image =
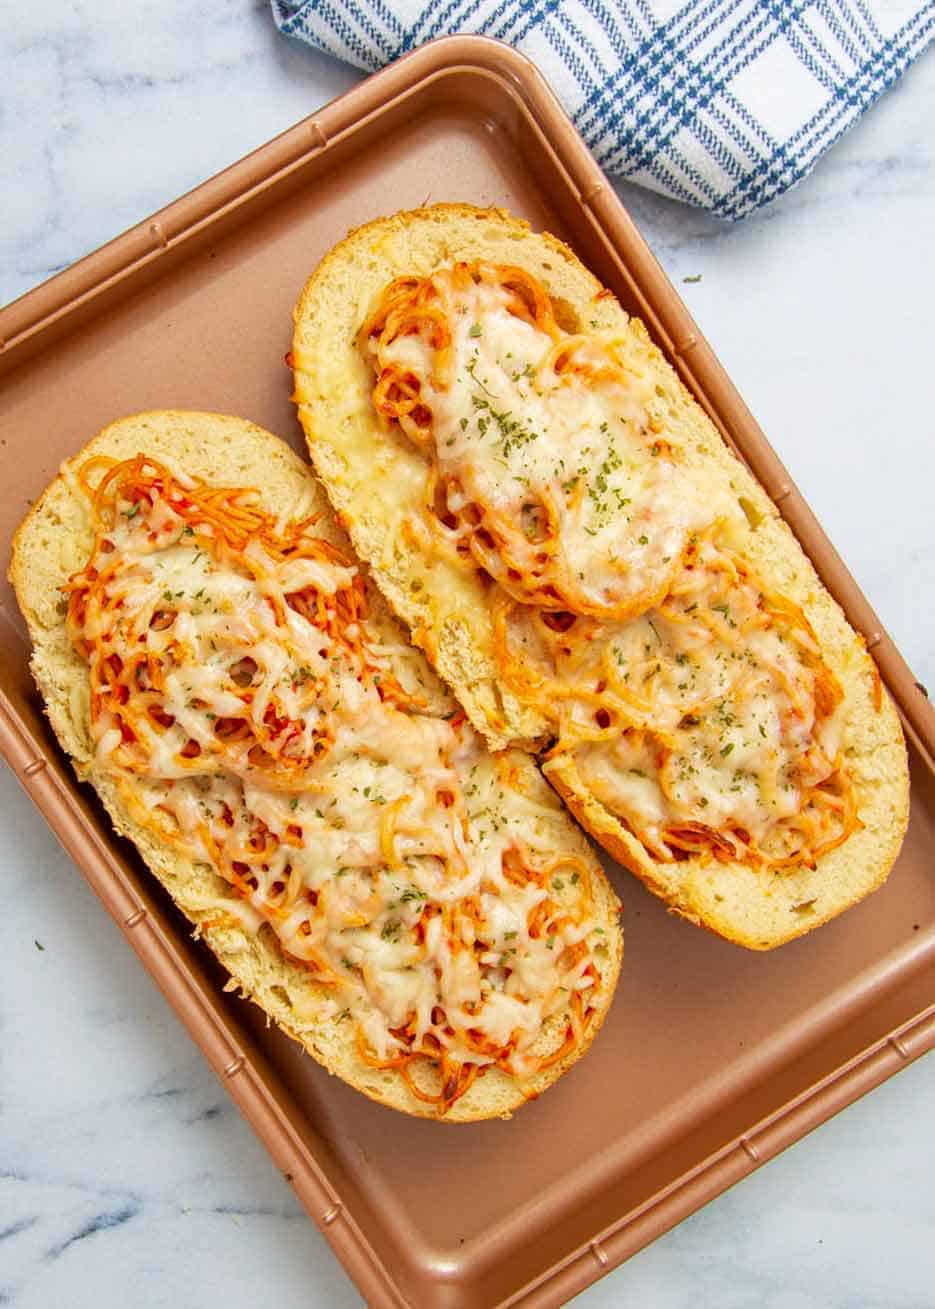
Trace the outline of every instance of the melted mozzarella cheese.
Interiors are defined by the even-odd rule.
[[[375,639],[365,618],[324,629],[316,615],[335,613],[357,572],[310,547],[279,554],[255,536],[239,559],[165,499],[157,496],[147,512],[117,513],[101,547],[108,557],[107,607],[97,608],[90,584],[86,621],[75,637],[88,652],[96,686],[119,676],[113,696],[96,691],[92,725],[98,760],[116,775],[131,811],[195,861],[207,863],[242,892],[242,921],[271,924],[285,950],[336,992],[337,1014],[355,1019],[372,1058],[442,1050],[451,1060],[529,1072],[537,1065],[528,1053],[548,1019],[577,987],[598,982],[592,952],[566,968],[560,962],[564,948],[588,937],[594,925],[584,883],[550,912],[542,872],[554,854],[555,829],[540,805],[503,779],[497,763],[448,704],[445,715],[423,711],[424,697],[405,697],[420,680],[410,649]],[[525,881],[507,874],[506,863],[521,847],[532,861]],[[385,684],[402,687],[401,706],[380,691]]]
[[[826,671],[808,628],[779,612],[765,617],[766,598],[752,578],[724,580],[715,547],[707,543],[663,604],[627,623],[592,624],[563,646],[563,635],[538,627],[532,612],[518,605],[511,616],[512,639],[523,660],[554,678],[556,667],[574,676],[565,694],[558,752],[571,753],[584,785],[628,826],[657,858],[668,858],[667,832],[700,822],[715,832],[744,832],[763,851],[782,858],[790,848],[789,822],[801,813],[807,790],[828,780],[837,768],[842,716],[839,705],[819,717],[816,698]]]
[[[546,332],[508,311],[503,287],[483,282],[450,293],[446,306],[451,335],[445,370],[439,376],[432,342],[419,335],[399,335],[375,348],[377,368],[396,367],[418,378],[420,399],[431,413],[434,453],[447,493],[447,507],[456,514],[471,506],[489,507],[514,530],[513,553],[527,540],[523,561],[531,571],[543,566],[535,548],[545,520],[553,517],[559,550],[544,573],[600,608],[637,603],[642,595],[661,596],[692,533],[716,516],[740,518],[738,503],[711,469],[685,465],[677,448],[660,440],[649,410],[655,395],[647,370],[623,369],[612,333],[569,338],[571,367],[559,373],[549,361],[557,358],[553,340]]]
[[[492,607],[500,672],[513,692],[539,709],[556,727],[554,754],[572,754],[582,783],[632,830],[655,857],[666,860],[719,840],[721,853],[784,861],[834,841],[853,819],[847,774],[840,759],[840,692],[802,615],[779,597],[774,606],[727,544],[746,514],[719,466],[689,458],[661,421],[648,345],[602,331],[570,336],[544,308],[545,293],[511,270],[465,264],[439,270],[414,288],[402,286],[364,340],[379,379],[373,403],[435,457],[432,505],[437,531],[495,579]],[[397,395],[416,393],[419,405],[400,409]],[[402,297],[408,314],[393,314]]]

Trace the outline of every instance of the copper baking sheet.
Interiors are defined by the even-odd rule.
[[[667,916],[661,905],[621,870],[610,870],[625,902],[627,957],[615,1006],[594,1049],[573,1073],[511,1121],[456,1128],[394,1116],[328,1076],[251,1007],[222,995],[219,970],[126,845],[114,839],[93,798],[76,785],[46,729],[28,673],[24,632],[8,587],[0,590],[0,745],[6,758],[196,1039],[373,1308],[459,1309],[557,1305],[859,1095],[935,1044],[935,715],[551,94],[532,66],[507,48],[479,38],[450,38],[416,52],[0,313],[4,475],[0,533],[3,542],[63,459],[115,416],[156,407],[192,407],[241,413],[302,446],[289,395],[290,310],[309,270],[347,228],[396,209],[444,199],[504,205],[559,234],[638,313],[776,501],[856,626],[863,631],[903,715],[912,753],[912,817],[906,846],[885,889],[829,926],[766,957],[745,952]]]

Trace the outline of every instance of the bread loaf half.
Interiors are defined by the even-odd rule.
[[[507,1115],[549,1086],[587,1050],[608,1009],[622,957],[619,904],[586,842],[528,757],[517,750],[491,755],[353,559],[314,476],[280,439],[240,419],[205,413],[158,412],[123,419],[106,428],[66,464],[17,532],[9,573],[33,641],[32,669],[54,731],[82,780],[92,784],[119,834],[126,836],[230,974],[231,985],[258,1004],[322,1065],[374,1100],[412,1114],[458,1123]]]
[[[336,510],[387,598],[492,746],[519,745],[541,755],[546,775],[587,830],[679,914],[749,948],[769,949],[826,921],[883,883],[900,847],[909,811],[907,760],[897,716],[867,652],[766,494],[733,454],[637,320],[629,317],[566,245],[502,211],[444,204],[380,220],[352,232],[313,272],[295,308],[295,397],[312,458]]]

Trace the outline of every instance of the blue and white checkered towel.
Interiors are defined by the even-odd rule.
[[[935,0],[271,0],[275,21],[282,31],[364,69],[372,71],[438,35],[471,32],[500,38],[531,58],[544,73],[605,170],[735,220],[770,201],[808,174],[817,160],[899,76],[935,35]]]

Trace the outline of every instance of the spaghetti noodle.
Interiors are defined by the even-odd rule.
[[[364,583],[355,565],[316,531],[314,518],[282,524],[263,512],[250,489],[209,486],[142,454],[120,463],[98,457],[84,464],[79,479],[92,505],[94,544],[87,564],[68,584],[68,632],[89,670],[91,731],[98,760],[113,774],[127,810],[137,822],[186,858],[208,864],[234,892],[255,928],[268,923],[284,951],[333,996],[334,1021],[354,1023],[360,1058],[376,1068],[397,1068],[416,1098],[444,1113],[491,1067],[524,1079],[577,1047],[593,1018],[601,980],[594,954],[597,930],[586,864],[553,858],[555,812],[525,793],[516,769],[487,755],[462,716],[425,685],[409,648],[386,639],[370,617]]]
[[[545,289],[526,271],[480,263],[463,264],[391,283],[360,330],[359,345],[376,373],[373,404],[386,421],[423,450],[427,461],[423,522],[406,524],[413,535],[493,580],[490,599],[498,674],[504,686],[551,724],[554,739],[547,757],[571,756],[581,781],[660,862],[695,856],[779,868],[810,866],[861,826],[852,781],[840,746],[842,693],[801,610],[767,588],[731,544],[746,514],[724,479],[694,455],[677,428],[668,426],[653,383],[649,344],[595,331],[564,331]]]

